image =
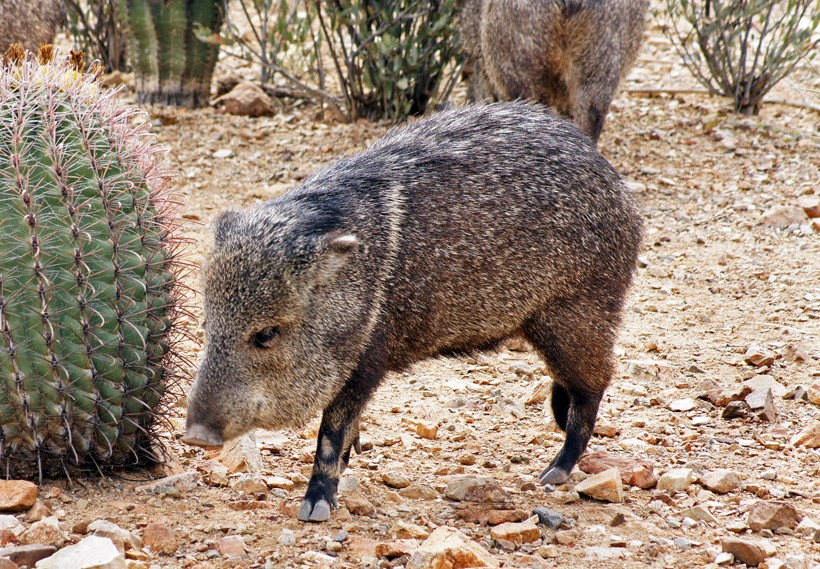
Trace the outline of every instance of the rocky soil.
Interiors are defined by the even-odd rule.
[[[697,93],[646,93],[650,90],[692,86],[673,48],[654,26],[637,67],[614,104],[599,146],[626,178],[642,205],[648,233],[617,350],[619,372],[603,402],[594,439],[571,483],[543,491],[536,478],[564,441],[545,406],[550,380],[540,360],[523,344],[510,344],[497,353],[425,362],[406,373],[391,375],[375,397],[361,426],[365,452],[353,458],[342,484],[341,506],[328,523],[307,526],[294,518],[310,471],[317,421],[298,431],[259,432],[219,455],[181,445],[185,408],[181,403],[165,441],[174,459],[164,468],[98,479],[48,481],[38,489],[19,482],[0,486],[0,544],[14,549],[0,551],[21,566],[63,549],[39,566],[69,568],[79,558],[103,567],[435,568],[454,567],[685,567],[750,566],[796,569],[820,568],[820,121],[816,110],[770,103],[757,118],[727,114],[725,101]],[[250,118],[202,111],[151,109],[149,119],[179,173],[179,190],[188,203],[189,234],[197,241],[191,255],[200,262],[208,246],[208,223],[227,206],[251,206],[278,195],[335,157],[364,148],[386,131],[387,125],[332,123],[308,103],[279,100],[273,117]],[[780,90],[779,98],[797,100],[820,82],[810,68]],[[247,72],[223,61],[221,75]],[[201,348],[190,345],[187,354],[195,361]]]

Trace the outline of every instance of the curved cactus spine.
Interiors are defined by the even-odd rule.
[[[154,422],[168,391],[178,381],[176,342],[184,332],[176,324],[184,309],[186,290],[179,281],[187,267],[180,257],[185,242],[177,234],[180,223],[160,149],[143,127],[134,127],[131,119],[139,110],[118,105],[114,92],[101,92],[92,73],[83,74],[66,62],[50,62],[49,50],[41,50],[41,63],[11,50],[0,69],[0,241],[4,246],[0,253],[0,464],[8,474],[30,477],[93,464],[99,466],[138,465],[153,459]]]

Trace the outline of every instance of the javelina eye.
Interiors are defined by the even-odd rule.
[[[263,330],[253,335],[251,342],[254,347],[258,349],[265,349],[270,348],[273,340],[279,335],[279,331],[278,327],[272,327]]]

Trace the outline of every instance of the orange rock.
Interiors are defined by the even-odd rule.
[[[157,553],[173,554],[178,549],[178,543],[175,530],[167,525],[160,523],[154,522],[148,524],[143,531],[143,543],[145,547],[149,547],[153,551]]]
[[[18,512],[27,510],[33,506],[37,498],[37,486],[31,482],[20,480],[0,480],[0,511],[7,511]]]

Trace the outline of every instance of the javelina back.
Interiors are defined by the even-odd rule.
[[[612,348],[641,242],[642,219],[615,170],[576,127],[538,106],[519,102],[468,107],[441,113],[394,130],[363,153],[342,159],[313,176],[289,193],[247,212],[227,211],[215,221],[215,244],[204,274],[207,350],[189,398],[186,442],[212,448],[255,427],[272,428],[299,424],[323,410],[312,479],[298,515],[300,520],[326,521],[335,502],[337,482],[358,439],[358,423],[364,407],[388,371],[401,370],[424,358],[491,347],[510,336],[523,333],[539,351],[554,375],[552,406],[557,423],[568,434],[562,449],[540,476],[543,483],[564,482],[592,434],[599,403],[613,373]]]
[[[28,50],[36,53],[41,43],[51,43],[60,27],[65,24],[65,11],[63,0],[0,0],[0,52],[5,51],[8,46],[15,43],[19,44]]]
[[[461,8],[461,41],[472,67],[469,95],[472,100],[533,99],[550,106],[560,113],[571,116],[576,124],[597,142],[609,107],[620,80],[629,70],[637,57],[649,4],[648,0],[465,0]]]

